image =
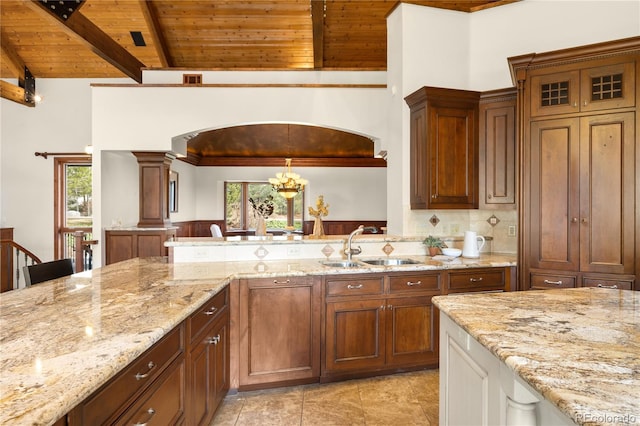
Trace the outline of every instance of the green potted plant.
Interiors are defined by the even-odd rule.
[[[429,255],[433,257],[441,253],[441,248],[445,246],[444,242],[439,238],[430,235],[423,240],[423,244],[428,248]]]

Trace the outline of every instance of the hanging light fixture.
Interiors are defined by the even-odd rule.
[[[288,199],[295,197],[300,192],[304,190],[304,186],[309,182],[306,180],[301,178],[298,174],[291,172],[291,159],[286,159],[284,171],[276,174],[276,178],[269,178],[269,182],[272,186],[279,194]]]

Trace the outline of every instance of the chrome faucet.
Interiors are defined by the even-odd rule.
[[[348,238],[344,252],[346,254],[348,262],[352,260],[352,256],[355,255],[360,254],[362,250],[360,246],[356,248],[352,248],[352,241],[355,236],[364,232],[365,230],[373,233],[377,233],[377,227],[365,227],[364,225],[360,225],[360,226],[350,233]]]

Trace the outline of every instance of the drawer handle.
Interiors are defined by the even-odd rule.
[[[478,278],[473,278],[473,277],[468,280],[471,282],[479,282],[483,281],[483,278],[482,277]]]
[[[151,371],[155,369],[156,366],[154,362],[152,361],[150,361],[147,366],[148,367],[148,371],[145,373],[136,373],[135,377],[137,381],[138,380],[144,379],[146,378],[150,375]]]
[[[348,287],[346,288],[351,289],[361,289],[363,286],[363,284],[359,284],[355,285],[350,284],[346,286]]]
[[[409,286],[417,286],[422,285],[421,281],[413,282],[410,281],[406,282],[406,285]]]
[[[148,417],[146,421],[142,423],[134,423],[134,426],[145,426],[150,422],[152,418],[155,414],[155,410],[153,408],[149,408],[147,411]]]
[[[218,310],[215,306],[213,307],[212,307],[208,310],[204,312],[202,312],[206,315],[212,315]]]
[[[562,285],[563,284],[562,280],[554,281],[549,280],[545,279],[544,282],[546,284],[558,285]]]
[[[275,284],[289,284],[290,282],[290,280],[288,279],[285,281],[278,281],[277,279],[272,282]]]
[[[217,335],[217,336],[210,338],[209,339],[206,343],[209,344],[217,345],[219,343],[220,339],[220,334]]]
[[[618,286],[614,284],[615,285],[609,285],[611,286],[604,285],[600,283],[597,286],[597,287],[602,288],[614,289],[618,289]]]

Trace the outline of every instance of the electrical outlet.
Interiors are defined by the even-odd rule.
[[[516,227],[515,225],[512,225],[508,226],[508,236],[516,236]]]
[[[452,224],[451,227],[451,234],[458,234],[460,231],[460,225],[458,224]]]
[[[301,248],[294,245],[292,246],[287,248],[287,256],[290,257],[299,257],[301,253]]]

